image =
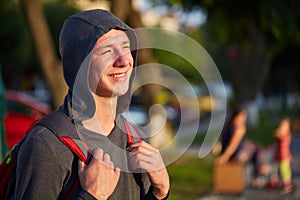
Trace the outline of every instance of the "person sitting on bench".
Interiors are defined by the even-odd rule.
[[[221,154],[217,161],[218,164],[223,164],[230,161],[236,161],[240,162],[245,163],[249,161],[253,164],[253,176],[252,187],[260,187],[260,180],[258,176],[258,154],[259,150],[258,146],[250,141],[245,139],[246,129],[247,111],[242,108],[236,108],[223,131],[221,138],[222,149]]]

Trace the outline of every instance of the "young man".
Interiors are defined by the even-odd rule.
[[[91,162],[87,165],[80,161],[50,130],[43,126],[36,126],[19,145],[16,172],[16,184],[11,199],[63,199],[67,196],[72,199],[120,199],[124,200],[147,199],[167,199],[170,187],[168,174],[159,151],[143,140],[132,143],[128,141],[125,125],[127,120],[121,115],[130,102],[130,89],[134,72],[134,63],[137,47],[137,41],[134,31],[111,13],[103,10],[91,10],[78,13],[68,18],[65,22],[60,35],[60,51],[62,59],[65,80],[69,88],[64,104],[58,109],[73,122],[80,139],[86,143],[93,155]],[[69,196],[69,192],[77,176],[81,183]]]

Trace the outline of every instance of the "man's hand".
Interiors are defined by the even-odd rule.
[[[153,190],[154,195],[159,199],[162,199],[166,197],[170,188],[169,176],[162,158],[159,151],[155,148],[149,144],[143,141],[135,143],[128,147],[128,151],[130,152],[129,156],[131,169],[135,171],[145,170],[149,177]]]
[[[106,200],[113,192],[118,182],[120,175],[120,168],[114,168],[114,165],[110,158],[109,154],[104,153],[102,149],[95,149],[93,156],[95,156],[87,167],[81,160],[79,163],[78,171],[81,187],[92,195],[99,200]]]

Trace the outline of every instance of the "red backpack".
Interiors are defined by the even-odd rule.
[[[58,139],[62,142],[83,162],[88,165],[93,155],[89,152],[87,144],[79,138],[76,128],[71,121],[69,117],[59,110],[56,110],[40,120],[34,126],[41,125],[47,128],[58,137]],[[9,153],[2,162],[0,166],[0,178],[1,176],[0,185],[0,199],[3,200],[10,196],[10,195],[14,190],[14,181],[10,183],[9,179],[15,180],[15,174],[16,158],[19,146],[23,140],[13,147]],[[129,145],[136,142],[141,141],[142,139],[137,129],[131,124],[126,121],[124,123],[127,135],[127,140]],[[65,199],[69,199],[79,184],[79,178],[77,177],[72,186],[70,190],[68,191]]]

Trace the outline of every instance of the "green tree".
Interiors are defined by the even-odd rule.
[[[211,36],[216,39],[222,45],[226,47],[230,47],[233,52],[232,63],[233,64],[231,80],[236,94],[236,103],[241,104],[252,101],[261,90],[269,73],[272,60],[276,54],[290,42],[299,44],[300,40],[299,28],[300,10],[300,2],[292,0],[283,1],[279,0],[260,0],[249,1],[227,0],[161,0],[154,2],[171,6],[179,6],[188,11],[199,8],[205,11],[207,15],[207,21],[205,25]]]
[[[5,0],[0,2],[0,21],[1,25],[0,34],[0,62],[4,76],[3,78],[6,83],[6,79],[10,79],[11,85],[7,85],[12,88],[16,88],[16,86],[20,80],[20,76],[26,67],[30,69],[30,56],[33,52],[32,50],[28,32],[26,31],[26,27],[20,10],[15,1]]]
[[[0,20],[3,25],[0,31],[1,39],[1,50],[0,62],[3,66],[3,71],[8,83],[10,83],[7,88],[21,89],[22,81],[21,83],[23,73],[43,73],[51,92],[53,98],[52,102],[55,108],[62,103],[66,90],[66,86],[62,76],[62,70],[59,56],[58,47],[59,32],[64,20],[70,15],[78,11],[78,10],[63,2],[55,1],[47,3],[43,3],[39,0],[19,1],[15,1],[3,0],[1,4]]]
[[[38,0],[20,0],[20,4],[21,6],[31,34],[32,38],[34,42],[35,49],[41,65],[44,76],[46,79],[52,95],[53,99],[54,107],[58,107],[62,103],[67,90],[67,88],[62,75],[62,71],[61,62],[59,58],[56,53],[55,46],[47,23],[44,16],[42,3]]]

